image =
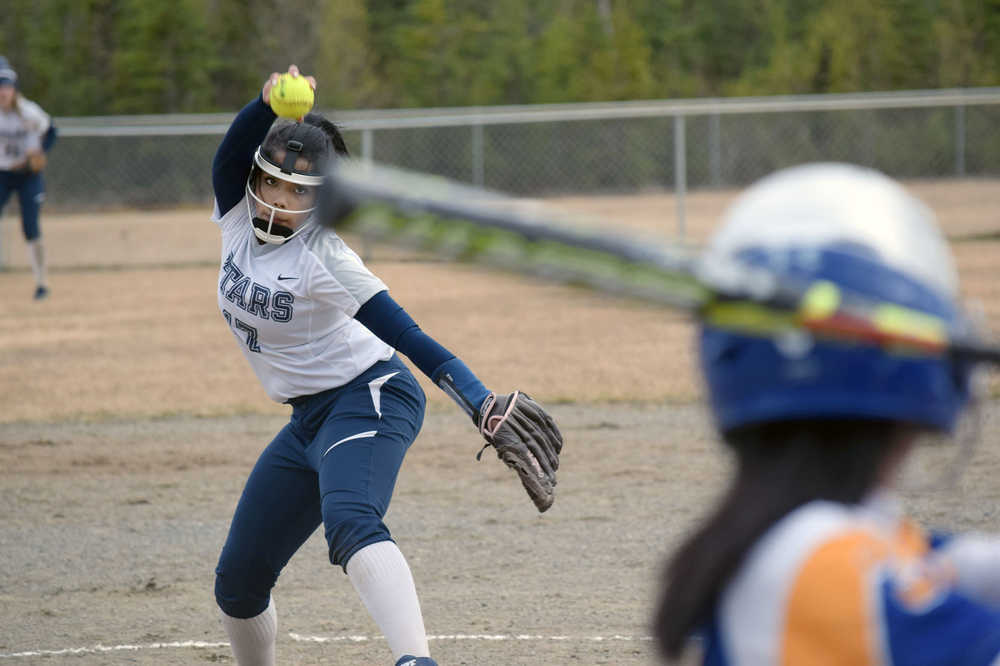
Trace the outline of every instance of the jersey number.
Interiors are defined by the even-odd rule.
[[[258,353],[261,351],[258,343],[258,333],[256,328],[247,324],[239,319],[232,317],[229,311],[224,309],[223,314],[228,324],[237,331],[243,331],[246,335],[246,344],[249,350]]]

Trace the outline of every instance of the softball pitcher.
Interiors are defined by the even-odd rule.
[[[396,351],[402,352],[463,408],[505,462],[515,468],[540,511],[551,506],[562,439],[554,422],[533,400],[518,391],[501,397],[488,390],[460,359],[426,335],[337,234],[316,222],[317,191],[332,160],[346,158],[347,150],[337,127],[318,114],[307,114],[301,122],[276,121],[268,96],[279,75],[271,74],[260,94],[239,112],[220,145],[213,162],[214,220],[222,232],[222,252],[217,294],[223,318],[270,398],[292,406],[290,421],[262,452],[246,483],[216,569],[215,594],[236,660],[241,666],[274,664],[277,621],[271,590],[284,565],[322,523],[332,564],[341,566],[387,640],[397,665],[431,666],[420,606],[410,569],[383,521],[403,458],[422,426],[426,396]],[[288,74],[302,76],[293,64]]]
[[[28,245],[30,262],[36,283],[34,297],[37,301],[46,298],[49,293],[44,249],[42,241],[39,218],[41,205],[44,199],[44,183],[42,174],[47,162],[46,155],[56,140],[56,130],[49,116],[35,103],[23,97],[18,91],[18,76],[5,58],[0,55],[0,212],[12,193],[17,191],[20,208],[23,233]]]
[[[736,475],[716,508],[681,546],[670,562],[654,628],[665,656],[678,658],[698,635],[707,665],[891,664],[977,666],[997,663],[1000,652],[1000,539],[994,536],[929,534],[906,518],[893,492],[900,470],[924,432],[950,432],[970,402],[970,366],[959,358],[909,349],[811,338],[778,312],[720,301],[706,309],[699,331],[701,366],[717,428],[736,456]],[[901,325],[962,330],[967,325],[957,305],[958,283],[950,252],[928,209],[883,174],[849,165],[817,164],[782,171],[751,187],[733,206],[704,256],[705,264],[735,262],[770,269],[779,280],[826,281],[844,292],[917,311]]]

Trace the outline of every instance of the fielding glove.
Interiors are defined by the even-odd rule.
[[[540,405],[527,395],[519,391],[501,397],[491,392],[482,405],[476,419],[476,423],[487,444],[494,447],[500,460],[517,472],[523,486],[540,512],[546,511],[553,503],[556,477],[563,441],[561,433],[553,420]]]

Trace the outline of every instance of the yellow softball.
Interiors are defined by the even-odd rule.
[[[295,119],[301,118],[310,111],[314,103],[314,92],[305,76],[292,77],[288,72],[279,76],[277,81],[270,90],[270,105],[275,114],[281,117]]]

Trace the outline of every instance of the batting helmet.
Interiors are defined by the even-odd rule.
[[[965,330],[967,324],[957,305],[957,276],[949,249],[929,209],[889,177],[872,170],[844,164],[810,164],[780,171],[752,186],[731,206],[701,259],[704,263],[729,262],[766,269],[779,280],[829,281],[844,293],[917,311],[920,320],[940,322],[948,331]],[[901,422],[935,430],[950,431],[970,395],[970,367],[944,354],[922,353],[869,344],[815,338],[781,320],[772,331],[760,323],[760,315],[751,327],[705,319],[699,330],[700,360],[716,422],[722,431],[769,422],[811,419],[868,419]]]

